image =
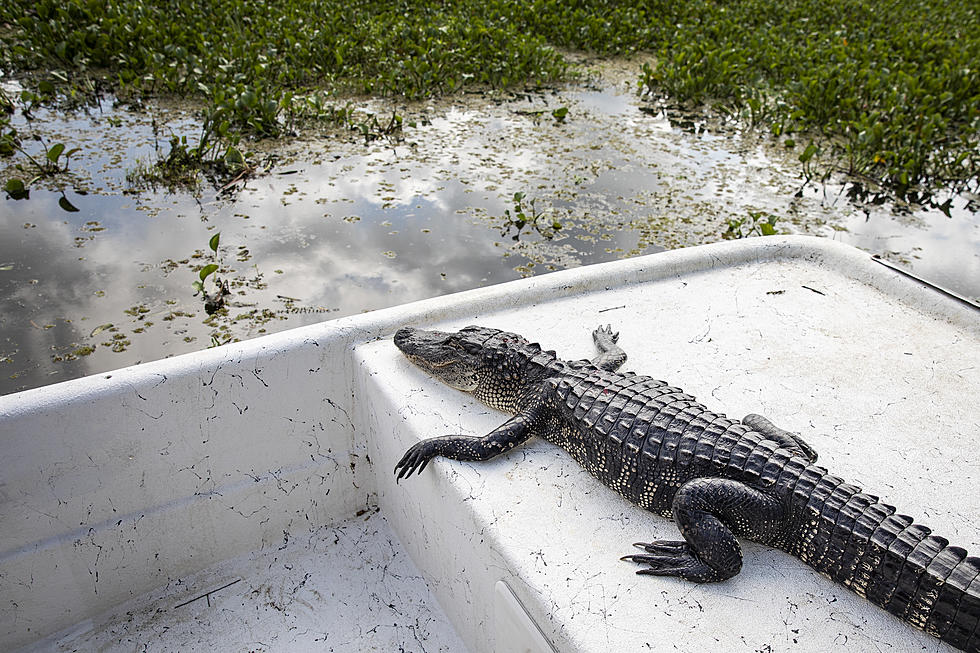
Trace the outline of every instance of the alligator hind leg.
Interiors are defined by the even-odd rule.
[[[807,459],[812,463],[816,461],[818,456],[815,450],[798,435],[792,432],[779,428],[766,418],[757,414],[749,414],[742,419],[742,423],[763,435],[768,439],[777,442],[783,447]]]
[[[591,362],[597,367],[603,370],[611,372],[616,370],[626,361],[627,357],[625,351],[616,344],[618,340],[619,334],[611,332],[611,325],[604,327],[600,326],[593,331],[593,340],[600,353]]]
[[[719,478],[698,478],[687,482],[679,489],[674,498],[672,508],[675,520],[685,541],[659,541],[635,544],[647,553],[627,555],[621,559],[649,565],[636,573],[663,576],[674,576],[697,582],[717,582],[733,577],[741,570],[742,554],[736,536],[745,536],[760,542],[772,541],[780,530],[784,513],[782,503],[775,497],[761,490],[734,480]]]

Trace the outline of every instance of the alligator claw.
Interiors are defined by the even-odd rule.
[[[670,541],[659,541],[650,543],[634,543],[634,546],[648,552],[643,554],[632,554],[621,557],[621,560],[647,565],[635,572],[639,575],[674,576],[684,577],[692,570],[700,566],[700,562],[694,556],[686,542]]]
[[[421,473],[432,458],[440,453],[430,440],[425,440],[415,444],[407,451],[396,465],[394,471],[396,474],[396,483],[403,478],[407,478],[416,472]]]
[[[660,540],[649,543],[637,542],[633,546],[647,552],[643,554],[632,554],[623,556],[621,560],[645,563],[658,566],[662,563],[674,563],[683,558],[693,557],[689,544],[684,541],[675,541]]]
[[[611,332],[611,325],[607,325],[605,326],[599,326],[593,333],[594,339],[598,341],[599,337],[606,337],[610,339],[612,343],[618,342],[619,332]]]
[[[632,554],[621,557],[621,560],[642,564],[647,566],[636,571],[637,575],[648,575],[677,577],[696,582],[716,582],[729,577],[709,566],[698,557],[686,541],[670,541],[662,540],[649,543],[634,543],[636,547],[647,552],[642,554]]]
[[[690,552],[680,552],[675,554],[659,554],[655,555],[645,554],[634,554],[623,556],[620,560],[644,564],[648,566],[635,571],[639,575],[678,576],[684,576],[685,572],[697,566],[699,563]]]
[[[617,344],[619,336],[619,332],[613,332],[610,325],[600,326],[593,331],[593,340],[599,355],[592,359],[592,364],[603,370],[611,372],[615,371],[625,362],[627,357],[624,351]]]
[[[681,541],[657,541],[652,543],[641,543],[643,542],[634,543],[633,546],[650,553],[657,554],[678,554],[688,549],[688,543]]]

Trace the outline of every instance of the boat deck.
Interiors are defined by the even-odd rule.
[[[280,547],[270,547],[213,565],[125,603],[40,644],[35,649],[53,651],[336,651],[453,653],[466,650],[420,574],[384,518],[376,509],[292,539],[284,534]]]

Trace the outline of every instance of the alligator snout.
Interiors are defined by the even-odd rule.
[[[405,351],[405,347],[411,340],[416,331],[417,330],[411,327],[402,327],[396,331],[393,339],[395,344],[400,350]]]
[[[431,331],[409,327],[403,327],[396,331],[393,340],[396,346],[404,353],[418,355],[425,351],[428,351],[444,342],[449,335],[439,331]]]

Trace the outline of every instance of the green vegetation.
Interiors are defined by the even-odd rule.
[[[931,187],[959,182],[977,185],[980,178],[980,8],[974,0],[675,0],[642,0],[633,3],[536,1],[521,4],[527,28],[557,45],[606,53],[649,51],[655,55],[655,63],[644,66],[640,90],[652,99],[707,105],[752,125],[768,128],[777,137],[802,131],[811,145],[799,156],[807,179],[811,179],[815,154],[823,163],[824,172],[842,171],[865,184],[883,184],[903,194],[917,186]]]
[[[853,0],[780,2],[776,0],[747,0],[731,3],[705,4],[706,12],[679,16],[670,36],[659,50],[660,64],[644,68],[643,85],[647,94],[716,103],[721,111],[737,113],[754,125],[766,125],[776,137],[801,130],[819,142],[820,158],[846,174],[888,185],[902,193],[917,185],[939,185],[955,180],[980,180],[980,10],[975,2],[926,0]],[[813,151],[800,159],[806,165]]]
[[[511,238],[516,241],[520,240],[524,228],[530,226],[541,236],[547,240],[551,240],[562,227],[561,222],[553,217],[547,216],[544,211],[539,211],[536,206],[536,200],[532,198],[528,201],[526,207],[524,201],[527,195],[523,192],[516,192],[513,196],[513,215],[510,210],[505,210],[502,227],[501,236],[505,236],[510,233],[511,229],[516,229],[516,233]]]
[[[32,139],[41,145],[40,151],[33,153],[27,149],[15,130],[10,126],[9,115],[15,111],[16,103],[0,88],[0,156],[11,156],[18,152],[26,162],[15,164],[14,168],[20,176],[7,178],[3,183],[3,189],[9,197],[16,200],[28,198],[30,185],[38,179],[67,172],[71,157],[78,152],[80,148],[66,149],[65,143],[46,144],[41,136],[36,136]],[[24,89],[20,94],[19,99],[22,112],[29,120],[33,108],[53,98],[56,89],[50,81],[44,80],[37,86],[40,94]],[[63,195],[63,208],[70,211],[75,210]]]
[[[216,290],[214,294],[209,294],[206,289],[205,284],[208,277],[221,269],[220,258],[218,250],[220,239],[220,231],[209,239],[208,247],[212,252],[211,257],[213,262],[205,265],[198,270],[198,280],[193,281],[192,286],[195,290],[194,295],[202,294],[206,314],[211,316],[223,308],[225,303],[225,297],[232,294],[227,280],[223,282],[217,277],[215,277]]]
[[[57,143],[49,147],[45,145],[40,135],[35,139],[42,144],[42,152],[36,157],[24,148],[14,134],[8,138],[11,145],[11,154],[17,152],[22,153],[29,163],[28,167],[19,162],[15,167],[19,172],[31,176],[26,182],[19,177],[8,178],[5,182],[3,188],[13,200],[29,198],[29,187],[35,180],[48,176],[54,176],[68,171],[70,157],[81,149],[73,148],[67,151],[64,143]],[[77,211],[63,195],[62,207],[69,211]]]
[[[55,72],[40,75],[30,97],[19,98],[25,111],[52,98],[54,85],[72,102],[107,89],[132,102],[162,94],[193,96],[203,103],[204,130],[196,143],[175,139],[168,162],[178,168],[217,163],[243,171],[246,157],[238,150],[239,134],[269,137],[311,118],[350,126],[351,112],[346,102],[357,93],[420,99],[461,90],[549,82],[567,77],[570,64],[553,46],[610,54],[651,51],[656,62],[643,67],[640,90],[654,101],[705,105],[745,124],[766,129],[793,148],[799,139],[806,176],[839,169],[865,184],[885,184],[902,194],[917,187],[980,182],[980,13],[974,0],[731,0],[725,2],[693,0],[566,0],[354,1],[124,0],[108,3],[85,0],[9,0],[0,9],[0,57],[7,68]],[[0,110],[0,154],[13,154],[20,142]],[[365,138],[402,126],[398,121],[361,123]],[[10,98],[0,97],[0,109],[11,105]]]
[[[725,239],[737,239],[755,236],[767,236],[779,233],[775,226],[779,219],[778,216],[761,211],[749,211],[747,216],[729,220],[727,230],[721,235]]]
[[[0,20],[13,26],[5,48],[17,67],[35,68],[56,67],[75,73],[103,74],[120,95],[169,93],[202,97],[210,122],[261,136],[277,134],[294,110],[294,102],[315,89],[419,98],[455,91],[466,85],[507,86],[518,83],[559,79],[568,68],[560,55],[546,45],[541,37],[523,33],[504,16],[494,18],[492,8],[477,2],[443,5],[431,2],[340,2],[318,0],[268,2],[177,0],[165,2],[134,0],[106,3],[81,0],[14,0],[0,9]]]

